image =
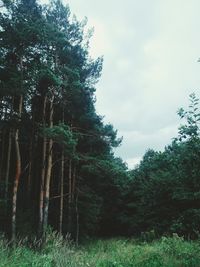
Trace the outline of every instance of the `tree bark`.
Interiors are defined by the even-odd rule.
[[[74,164],[73,172],[72,185],[72,201],[73,203],[75,199],[75,195],[76,183],[76,165]]]
[[[78,201],[78,192],[77,190],[76,201],[76,244],[78,247],[79,239],[79,228],[80,230],[79,221],[79,216]]]
[[[35,133],[35,109],[33,109],[32,116],[32,126],[31,137],[29,151],[29,165],[27,181],[27,199],[29,205],[30,203],[31,195],[31,191],[32,175],[33,163],[34,149]]]
[[[16,219],[17,201],[17,197],[19,181],[21,173],[21,159],[19,141],[19,129],[18,127],[15,131],[14,137],[16,154],[16,171],[14,181],[13,191],[12,208],[12,225],[11,240],[13,244],[15,244],[16,238]],[[19,97],[17,112],[18,112],[18,119],[20,122],[22,111],[22,101],[23,99],[21,94]]]
[[[59,230],[60,234],[62,234],[63,226],[63,210],[64,204],[63,206],[64,202],[64,169],[65,165],[64,158],[64,145],[62,145],[61,160],[61,172],[60,189],[60,208],[59,225]],[[64,123],[64,107],[62,110],[62,123]]]
[[[60,189],[60,209],[59,224],[59,231],[62,235],[63,219],[63,203],[64,197],[63,199],[64,195],[64,148],[62,148],[61,163],[61,174]]]
[[[12,147],[12,134],[13,132],[11,127],[10,126],[8,133],[8,142],[7,157],[6,162],[5,179],[5,199],[6,215],[8,212],[8,198],[9,184],[10,168],[11,153]],[[12,100],[10,110],[10,118],[13,112],[14,104],[14,97],[12,97]]]
[[[68,180],[69,178],[68,185],[68,231],[71,235],[72,231],[72,161],[70,158],[69,163],[69,175]]]
[[[2,134],[1,147],[1,154],[0,169],[0,181],[2,180],[3,174],[4,161],[5,147],[5,130],[2,130]]]
[[[44,188],[45,178],[46,160],[46,145],[47,141],[45,136],[43,139],[42,148],[42,160],[41,173],[40,190],[39,208],[39,220],[38,231],[39,237],[41,237],[43,233],[42,234],[43,228],[43,217],[44,199]],[[47,98],[45,95],[43,105],[43,127],[45,127],[45,122],[46,110],[46,106]]]
[[[6,211],[7,213],[8,199],[8,188],[9,182],[10,166],[11,151],[12,141],[12,134],[11,129],[9,129],[8,140],[8,147],[7,156],[6,165],[5,180],[5,199],[6,207]]]
[[[48,222],[49,198],[50,192],[50,185],[52,169],[52,156],[53,140],[51,139],[49,139],[47,154],[47,169],[46,173],[45,190],[44,204],[43,215],[43,232],[44,234],[47,228]],[[52,128],[53,126],[53,104],[54,98],[53,96],[50,102],[49,119],[49,128]]]

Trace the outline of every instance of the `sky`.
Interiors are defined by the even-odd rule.
[[[200,98],[200,64],[198,60],[200,56],[200,18],[199,14],[200,6],[200,0],[125,0],[121,1],[111,0],[62,0],[69,4],[72,13],[76,15],[78,19],[88,18],[88,27],[94,27],[94,33],[90,45],[90,53],[93,58],[104,55],[104,62],[102,75],[96,87],[96,107],[98,114],[105,116],[103,121],[113,124],[118,131],[118,137],[123,136],[123,143],[114,153],[119,156],[127,163],[129,168],[135,167],[140,161],[145,152],[150,148],[161,151],[177,136],[179,126],[181,122],[176,112],[181,107],[187,108],[189,95],[193,92]]]

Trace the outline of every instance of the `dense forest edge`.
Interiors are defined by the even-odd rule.
[[[47,5],[41,5],[35,0],[4,0],[0,10],[0,231],[3,235],[0,254],[10,244],[19,245],[19,237],[32,247],[46,246],[49,238],[57,232],[55,242],[67,236],[75,244],[93,238],[133,237],[145,241],[151,241],[162,236],[167,237],[156,242],[175,244],[182,242],[185,246],[195,246],[194,251],[199,250],[197,243],[192,243],[188,240],[198,240],[200,233],[200,117],[199,100],[195,94],[189,95],[189,106],[187,110],[180,108],[178,114],[182,122],[178,131],[178,136],[173,139],[170,145],[166,146],[163,152],[157,152],[149,148],[136,168],[129,170],[124,162],[114,154],[114,149],[121,144],[122,138],[118,137],[117,132],[111,124],[104,124],[102,116],[98,115],[95,109],[95,86],[101,76],[103,58],[91,59],[89,52],[89,43],[92,31],[86,30],[87,20],[79,21],[71,14],[69,6],[65,6],[60,0],[53,0]],[[123,239],[118,244],[123,246]]]

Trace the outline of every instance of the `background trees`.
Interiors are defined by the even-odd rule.
[[[191,93],[189,109],[186,111],[181,108],[178,112],[180,118],[186,122],[179,127],[179,136],[173,140],[172,144],[166,147],[163,153],[151,150],[147,151],[140,164],[135,170],[131,171],[132,180],[127,195],[128,203],[126,204],[127,208],[128,216],[133,218],[129,222],[131,232],[134,233],[145,231],[155,230],[159,234],[175,232],[185,236],[196,237],[199,235],[199,226],[200,206],[199,202],[200,190],[200,185],[199,181],[200,175],[200,140],[199,129],[200,123],[199,101],[195,95]]]

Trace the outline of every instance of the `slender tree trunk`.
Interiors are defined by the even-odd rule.
[[[5,152],[6,148],[5,150],[6,133],[6,130],[3,128],[1,132],[1,149],[0,164],[0,181],[1,181],[4,175],[4,166]],[[7,108],[6,104],[4,108],[3,106],[2,113],[2,119],[5,120],[7,119]]]
[[[27,181],[27,198],[28,204],[30,203],[31,195],[31,183],[32,175],[33,159],[33,152],[34,142],[35,134],[34,136],[35,130],[35,126],[34,128],[35,122],[35,112],[33,109],[32,124],[32,128],[30,144],[29,151],[29,165]]]
[[[19,143],[19,130],[18,127],[15,131],[14,137],[16,154],[16,171],[14,181],[13,193],[12,206],[12,226],[11,239],[13,244],[15,244],[16,238],[16,217],[17,201],[17,197],[19,181],[21,173],[21,159]],[[18,111],[17,109],[18,113],[19,120],[21,119],[22,107],[22,94],[19,98]]]
[[[0,157],[0,182],[1,180],[1,175],[2,177],[1,173],[2,171],[3,157],[4,151],[3,153],[4,149],[4,132],[2,128],[0,131],[0,152],[1,150]],[[0,116],[0,120],[4,121],[2,120],[4,120],[3,115],[3,96],[0,100],[1,104],[0,108],[1,108]]]
[[[4,176],[5,166],[4,168],[5,164],[5,160],[6,148],[6,144],[5,146],[6,142],[7,136],[6,137],[7,131],[3,129],[2,132],[2,144],[1,153],[0,174],[0,179],[1,181]],[[3,113],[3,119],[7,120],[8,118],[8,107],[6,106]],[[7,162],[6,163],[7,165]]]
[[[62,146],[61,159],[61,172],[60,189],[60,208],[59,225],[59,230],[60,234],[62,234],[63,222],[63,215],[64,193],[64,169],[65,165],[64,158],[64,145]],[[63,107],[62,114],[62,123],[64,123],[64,109]]]
[[[10,168],[11,153],[12,147],[12,129],[10,126],[8,133],[8,142],[7,157],[6,162],[5,179],[5,202],[6,214],[8,214],[8,201],[9,185]],[[10,115],[12,114],[14,106],[14,97],[12,97],[11,105],[10,110]]]
[[[78,192],[77,190],[76,201],[76,244],[78,247],[79,239],[79,228],[80,230],[79,221],[79,216],[78,201]]]
[[[27,191],[26,189],[27,195],[27,199],[28,203],[30,202],[31,192],[31,181],[32,165],[32,140],[30,146],[30,150],[29,165],[28,173],[27,182]]]
[[[72,162],[73,161],[69,160],[69,179],[68,188],[69,186],[68,191],[68,231],[71,235],[72,231]]]
[[[46,145],[47,141],[45,136],[43,139],[42,148],[42,162],[41,173],[40,190],[39,210],[39,219],[38,232],[40,238],[42,236],[43,224],[43,217],[44,199],[44,187],[45,179],[46,161]],[[46,110],[46,106],[47,98],[45,95],[43,105],[43,127],[45,127],[45,122]]]
[[[60,210],[59,225],[59,231],[62,235],[63,218],[63,208],[64,192],[64,148],[62,148],[61,163],[61,174],[60,189]]]
[[[2,121],[3,117],[3,97],[0,97],[0,118]]]
[[[76,218],[76,237],[75,235],[76,244],[78,247],[79,239],[79,228],[80,230],[79,221],[79,217],[78,200],[78,190],[76,190],[76,165],[74,164],[73,174],[72,189],[72,202],[75,206]],[[76,197],[75,195],[76,192]]]
[[[7,156],[6,165],[5,180],[5,197],[6,207],[6,211],[7,213],[8,199],[8,190],[9,182],[10,166],[11,151],[12,141],[12,134],[11,129],[9,129],[8,140],[8,147]]]
[[[1,154],[0,169],[0,181],[2,180],[3,174],[4,161],[5,147],[5,132],[6,131],[2,130],[2,134],[1,147]]]
[[[47,165],[45,189],[44,207],[43,212],[43,233],[45,233],[48,223],[48,216],[49,204],[50,186],[51,177],[52,169],[52,155],[53,141],[54,140],[50,139],[48,144],[47,157]],[[49,128],[52,128],[53,126],[53,105],[54,97],[52,97],[52,99],[50,103],[49,118]]]
[[[75,195],[76,183],[76,165],[74,165],[73,173],[72,182],[72,201],[73,203],[75,199]]]

